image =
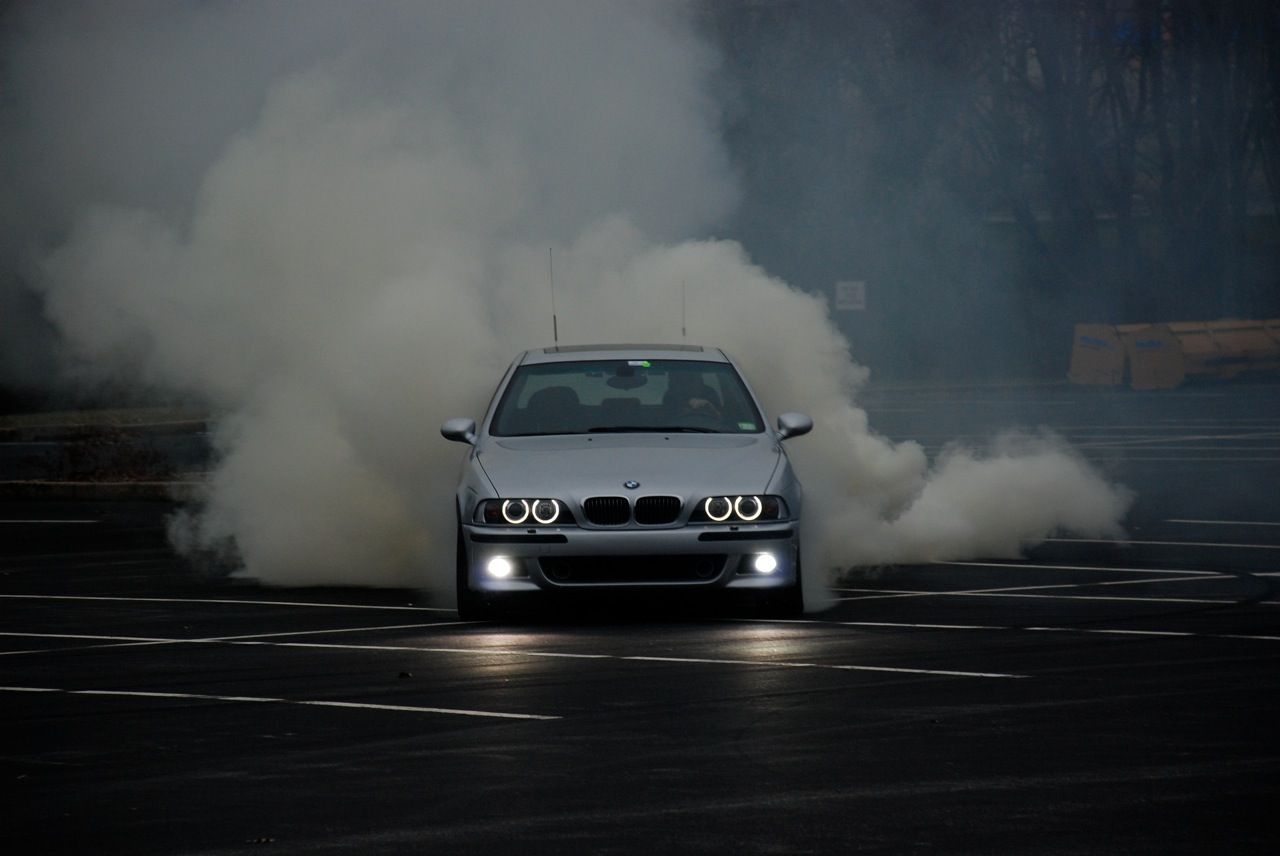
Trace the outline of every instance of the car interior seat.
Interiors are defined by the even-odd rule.
[[[578,395],[572,388],[565,386],[553,386],[539,390],[531,395],[525,407],[525,420],[531,433],[567,433],[581,430],[579,417],[581,405]]]

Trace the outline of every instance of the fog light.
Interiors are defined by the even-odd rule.
[[[766,553],[756,554],[753,565],[755,571],[762,574],[770,574],[776,570],[778,564],[776,559],[772,554]]]
[[[514,570],[514,566],[510,559],[502,556],[497,556],[490,559],[486,567],[487,573],[494,578],[503,579],[510,577]]]

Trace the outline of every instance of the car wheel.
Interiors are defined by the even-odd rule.
[[[462,528],[459,523],[457,530],[456,555],[456,610],[461,620],[483,620],[492,616],[493,608],[482,595],[472,590],[469,585],[468,564]]]

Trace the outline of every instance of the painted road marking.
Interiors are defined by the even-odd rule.
[[[1232,463],[1243,461],[1254,462],[1271,462],[1280,461],[1280,458],[1253,456],[1243,456],[1243,454],[1232,454],[1228,453],[1211,456],[1192,457],[1188,456],[1133,456],[1127,453],[1124,458],[1126,463],[1152,463],[1159,462],[1190,463],[1203,463],[1209,461]]]
[[[1200,570],[1134,568],[1113,566],[1109,567],[1050,564],[1041,564],[997,562],[959,561],[937,561],[930,564],[939,565],[1001,568],[1068,570],[1136,573],[1149,574],[1171,574],[1195,576],[1215,575],[1220,572]]]
[[[1280,545],[1200,542],[1143,540],[1121,539],[1094,539],[1057,537],[1044,539],[1046,542],[1067,543],[1112,544],[1125,546],[1139,545],[1226,548],[1259,549],[1268,549],[1273,550],[1280,549]]]
[[[566,659],[589,659],[628,662],[658,662],[678,664],[707,664],[877,672],[958,677],[999,678],[1023,678],[1027,675],[982,672],[890,667],[849,664],[830,664],[764,660],[664,657],[633,655],[569,653],[506,648],[460,648],[393,645],[254,641],[250,639],[192,639],[157,637],[122,637],[101,635],[0,632],[0,636],[42,639],[75,639],[114,642],[162,644],[216,644],[359,651],[385,651],[448,654]],[[52,649],[49,653],[58,653],[58,649]]]
[[[225,636],[211,637],[185,641],[208,642],[225,642],[310,635],[318,635],[387,630],[416,629],[429,629],[480,624],[485,623],[480,621],[452,621],[448,622],[438,622],[394,625],[381,625],[351,628],[329,629],[256,634],[250,634],[239,636]]]
[[[912,669],[908,668],[821,664],[801,662],[782,662],[705,658],[687,658],[644,656],[619,657],[623,660],[674,663],[699,663],[712,664],[784,666],[794,668],[810,668],[934,675],[969,677],[1004,678],[1024,678],[1029,676],[1012,674],[941,670]]]
[[[198,643],[231,642],[281,637],[408,629],[425,629],[484,623],[476,621],[453,621],[395,625],[380,625],[354,628],[320,629],[315,630],[198,638],[194,639],[170,638],[158,639],[151,637],[109,637],[121,640],[103,644],[45,649],[33,649],[9,651],[0,651],[0,657],[31,653],[58,653],[83,650],[100,650],[110,648],[140,647]],[[38,638],[53,638],[98,640],[102,637],[73,634],[40,634]],[[34,634],[15,632],[0,632],[0,636],[11,636],[29,638]]]
[[[0,594],[0,598],[21,599],[149,603],[231,604],[241,605],[282,606],[339,609],[427,611],[432,612],[456,612],[451,608],[418,606],[376,605],[258,600],[211,598],[170,598],[103,596],[42,595],[32,594]]]
[[[592,659],[637,662],[657,662],[677,664],[739,665],[763,667],[806,668],[845,671],[864,671],[946,676],[994,678],[1024,678],[1029,676],[1016,674],[869,666],[844,664],[827,664],[783,661],[705,658],[659,657],[651,656],[600,654],[577,654],[509,649],[420,648],[409,646],[345,646],[320,643],[266,643],[245,642],[228,644],[277,644],[283,647],[338,648],[414,651],[437,653],[476,654],[495,654],[549,658]]]
[[[5,519],[0,521],[0,524],[18,525],[35,524],[54,524],[58,525],[67,524],[96,524],[101,522],[100,520],[84,519]]]
[[[71,695],[192,700],[227,702],[279,704],[384,711],[390,711],[525,720],[558,720],[560,716],[513,713],[478,710],[334,701],[245,696],[228,696],[194,693],[106,690],[77,690],[42,687],[10,687],[0,686],[0,691],[24,693],[55,693]]]
[[[1167,582],[1191,582],[1209,579],[1221,581],[1233,581],[1236,577],[1215,573],[1206,573],[1199,576],[1181,576],[1122,580],[1097,581],[1019,586],[995,587],[953,591],[958,594],[980,594],[1006,592],[1035,591],[1092,587],[1151,584]],[[880,589],[843,587],[836,587],[834,591],[885,591]]]
[[[1238,577],[1210,572],[1194,576],[1182,574],[1178,576],[1096,582],[1083,582],[1064,584],[1046,584],[1026,586],[994,587],[964,590],[906,590],[853,587],[837,587],[833,591],[844,592],[872,593],[850,598],[836,598],[841,601],[847,601],[932,596],[962,596],[1022,597],[1048,599],[1137,601],[1139,602],[1229,604],[1248,602],[1263,605],[1280,605],[1274,601],[1243,601],[1236,599],[1201,599],[1162,597],[1125,597],[1094,595],[1048,595],[1031,593],[1055,589],[1065,589],[1112,586],[1201,581],[1205,580],[1234,581]]]
[[[1164,438],[1148,438],[1125,441],[1109,439],[1102,443],[1096,442],[1077,442],[1073,444],[1078,448],[1096,448],[1100,447],[1113,448],[1122,446],[1129,447],[1180,442],[1215,440],[1222,440],[1231,441],[1253,439],[1268,439],[1280,437],[1280,432],[1268,431],[1230,434],[1204,434],[1177,436]]]
[[[1235,580],[1235,578],[1217,573],[1206,573],[1197,577],[1180,576],[1176,577],[1157,577],[1153,580],[1110,580],[1099,582],[1058,582],[1032,586],[994,586],[987,589],[968,589],[937,591],[921,591],[917,589],[863,589],[853,586],[838,586],[832,591],[849,591],[920,592],[920,594],[981,595],[996,594],[1003,591],[1044,591],[1052,589],[1090,589],[1094,586],[1137,586],[1160,582],[1195,582],[1199,580]],[[1165,600],[1160,597],[1155,600]]]
[[[1195,456],[1183,455],[1172,456],[1166,455],[1125,455],[1123,460],[1127,463],[1152,462],[1226,462],[1230,463],[1241,462],[1271,462],[1280,461],[1280,456],[1269,456],[1243,455],[1234,450],[1220,450],[1224,454]],[[935,455],[941,452],[945,446],[924,447],[925,451],[931,455]],[[1096,454],[1095,458],[1104,457]]]
[[[836,621],[816,619],[773,619],[767,623],[800,624],[815,624],[858,627],[903,629],[985,631],[1010,632],[1065,632],[1106,635],[1245,640],[1256,641],[1280,641],[1280,636],[1241,634],[1220,634],[1177,631],[1115,629],[1093,628],[1002,625],[984,625],[859,621]]]
[[[845,591],[864,592],[877,592],[877,594],[860,595],[855,597],[838,597],[837,601],[844,602],[911,597],[985,597],[1122,602],[1153,603],[1177,603],[1215,605],[1233,605],[1247,602],[1252,604],[1271,606],[1280,605],[1278,601],[1243,601],[1221,598],[1217,599],[1161,597],[1142,597],[1071,595],[1059,595],[990,591],[927,591],[905,590],[863,589],[844,589]]]
[[[1248,521],[1201,520],[1197,519],[1168,519],[1164,522],[1185,524],[1208,525],[1256,526],[1280,526],[1280,522]]]
[[[1188,446],[1162,445],[1157,451],[1163,452],[1184,451],[1209,452],[1219,452],[1226,453],[1234,460],[1237,452],[1244,452],[1259,453],[1280,451],[1280,446],[1232,446],[1210,445],[1205,446],[1193,445]],[[1127,445],[1121,442],[1113,443],[1096,442],[1088,444],[1089,448],[1094,449],[1120,448]]]

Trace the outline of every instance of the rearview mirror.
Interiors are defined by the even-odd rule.
[[[780,414],[777,418],[778,438],[782,440],[803,435],[811,431],[813,427],[813,421],[809,416],[798,412],[788,412]]]
[[[444,422],[441,428],[441,435],[448,440],[466,443],[473,446],[477,438],[475,421],[470,418],[453,418]]]

